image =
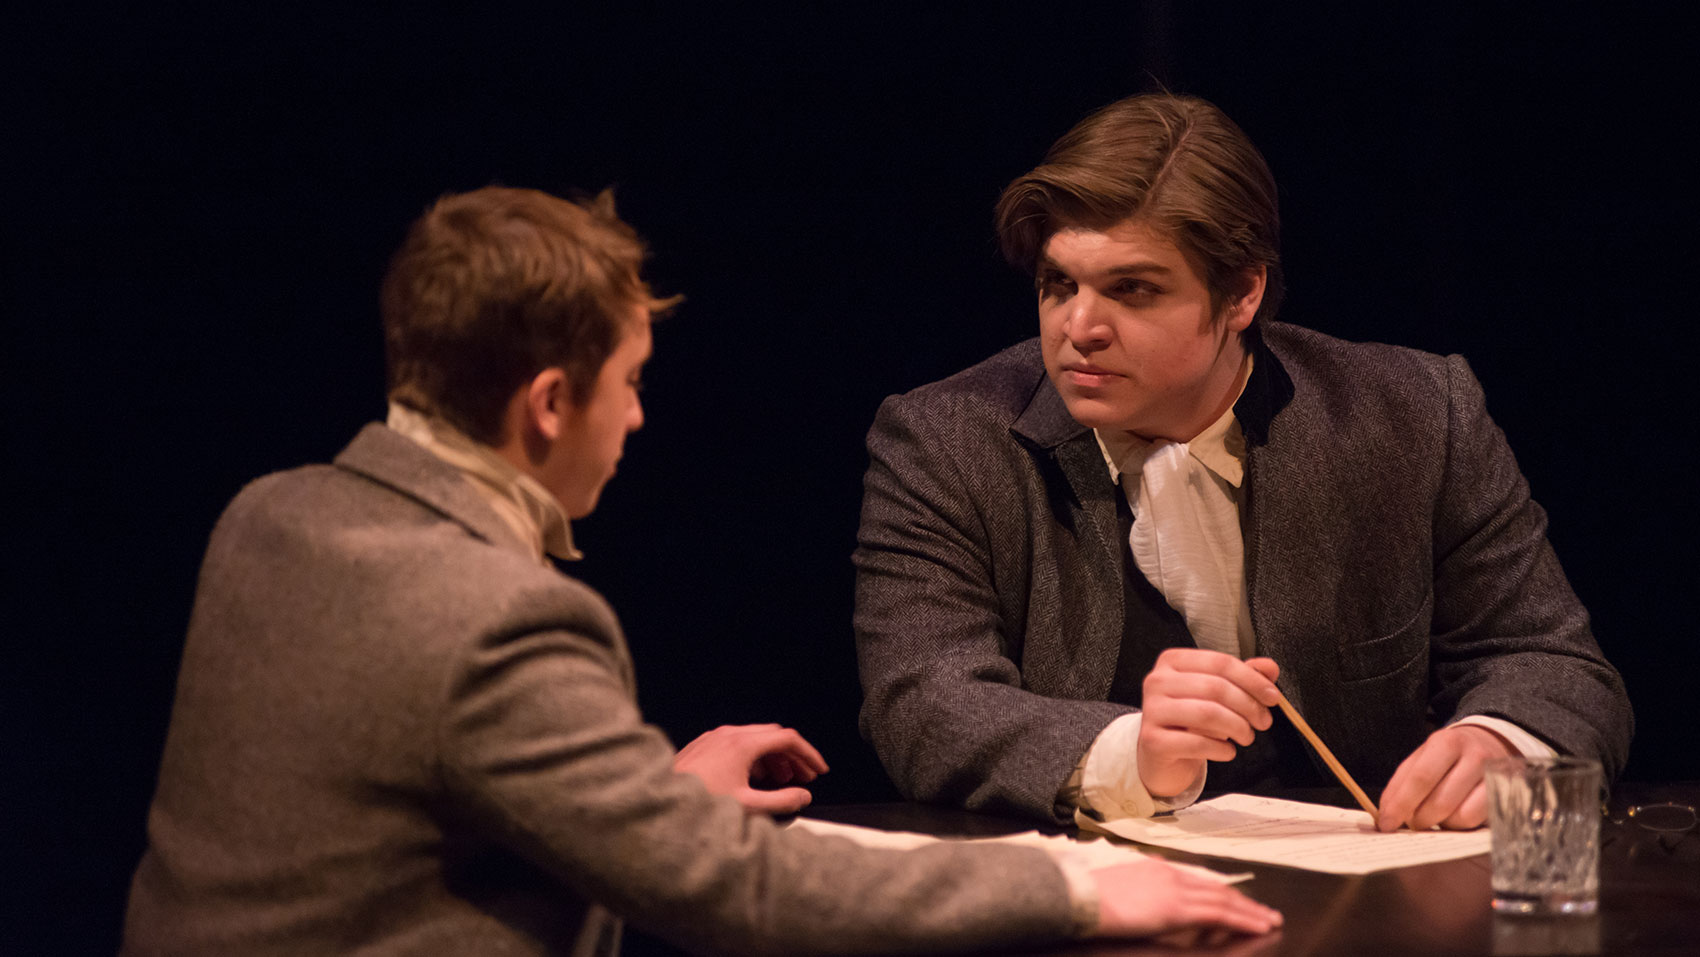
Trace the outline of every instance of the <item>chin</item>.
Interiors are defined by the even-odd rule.
[[[1115,409],[1102,402],[1077,397],[1071,398],[1065,396],[1065,404],[1072,418],[1085,427],[1096,429],[1124,429],[1131,416],[1124,410]]]
[[[607,484],[605,480],[593,489],[587,492],[582,492],[573,500],[563,500],[563,507],[571,520],[583,519],[593,513],[599,503],[601,495]]]

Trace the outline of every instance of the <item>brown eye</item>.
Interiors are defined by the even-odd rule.
[[[1055,274],[1045,274],[1037,278],[1036,285],[1038,293],[1042,296],[1062,296],[1067,294],[1069,290],[1069,284],[1065,279]]]

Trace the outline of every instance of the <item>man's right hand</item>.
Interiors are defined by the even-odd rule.
[[[1225,931],[1260,935],[1282,925],[1281,913],[1255,901],[1230,886],[1171,865],[1153,856],[1136,861],[1090,872],[1099,894],[1099,923],[1092,935],[1103,937],[1153,937],[1170,946],[1190,946],[1217,942]]]
[[[1237,753],[1236,745],[1250,745],[1257,731],[1267,730],[1272,724],[1271,709],[1280,695],[1274,683],[1280,667],[1270,658],[1239,659],[1224,653],[1194,648],[1171,648],[1162,653],[1143,683],[1142,716],[1137,747],[1138,775],[1149,793],[1160,798],[1182,793],[1197,781],[1207,761],[1228,761]]]
[[[704,734],[687,744],[675,757],[674,770],[700,777],[710,792],[736,798],[749,813],[784,814],[796,813],[811,802],[811,794],[802,786],[829,770],[820,753],[795,730],[775,724],[721,726]],[[796,786],[765,789],[752,784]]]

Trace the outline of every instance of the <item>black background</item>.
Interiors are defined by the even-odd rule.
[[[1160,83],[1217,101],[1259,143],[1281,183],[1289,296],[1282,318],[1347,338],[1385,340],[1469,357],[1551,523],[1551,535],[1608,653],[1625,673],[1640,722],[1629,778],[1700,778],[1684,705],[1699,656],[1689,614],[1695,532],[1689,285],[1694,281],[1691,41],[1672,17],[1624,5],[1222,4],[974,5],[955,12],[826,4],[801,9],[627,4],[615,12],[565,4],[456,13],[432,5],[68,7],[10,15],[4,29],[7,187],[4,338],[6,480],[15,517],[8,525],[3,819],[11,874],[4,937],[24,950],[112,950],[143,828],[200,551],[216,515],[243,482],[264,472],[327,458],[383,407],[375,288],[405,225],[438,193],[498,182],[564,192],[616,185],[623,215],[653,243],[652,281],[689,302],[659,329],[645,397],[648,414],[597,514],[574,529],[588,557],[575,571],[620,608],[638,663],[642,706],[679,744],[719,723],[776,720],[801,728],[834,762],[819,801],[882,800],[894,795],[854,727],[858,695],[849,622],[863,434],[881,397],[954,372],[1035,330],[1027,283],[994,255],[989,212],[998,191],[1089,109]]]

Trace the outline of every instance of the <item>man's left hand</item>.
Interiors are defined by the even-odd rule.
[[[1470,829],[1484,824],[1487,812],[1483,764],[1488,758],[1517,755],[1517,751],[1501,737],[1482,726],[1464,724],[1438,729],[1397,768],[1381,798],[1377,828],[1388,832],[1407,824],[1412,830],[1426,830],[1437,825],[1450,829]]]

